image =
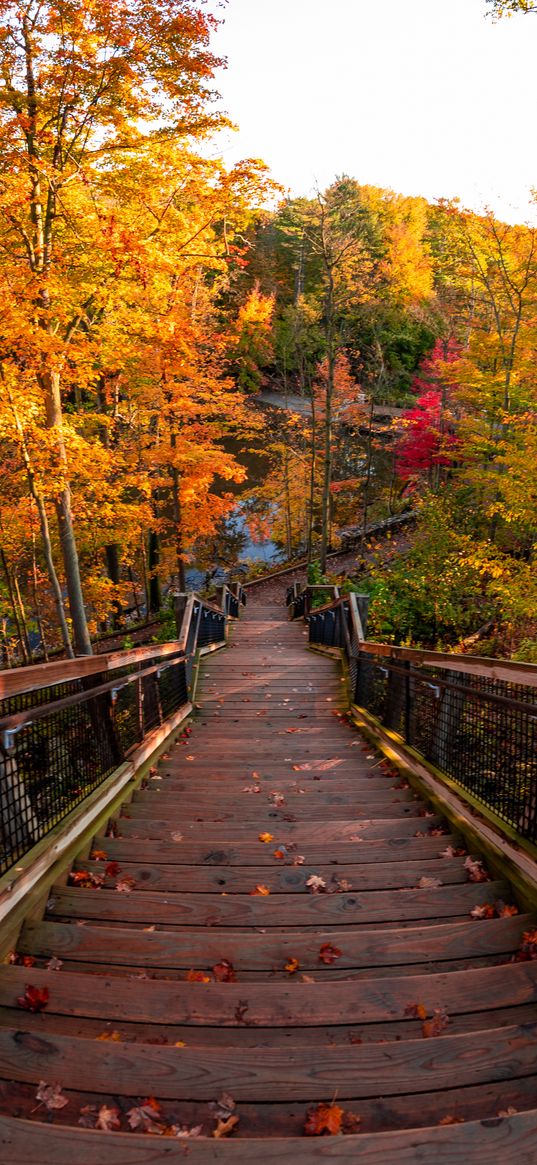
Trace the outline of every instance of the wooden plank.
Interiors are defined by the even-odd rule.
[[[366,840],[408,837],[412,837],[423,828],[424,834],[431,828],[440,828],[443,820],[438,817],[421,818],[409,816],[371,820],[358,818],[354,821],[336,820],[319,824],[279,821],[274,833],[275,843],[296,841],[301,851],[316,841],[323,844],[354,839],[360,845],[359,838]],[[130,819],[124,815],[118,819],[118,828],[122,836],[149,840],[170,839],[174,829],[178,823],[186,836],[194,838],[202,834],[206,841],[221,842],[223,832],[228,845],[244,841],[254,841],[259,831],[267,831],[272,819],[260,814],[256,822],[242,827],[228,822],[225,829],[218,828],[218,822],[172,823],[168,820],[144,820]]]
[[[462,858],[450,859],[437,858],[430,861],[357,864],[349,864],[340,873],[334,866],[306,863],[297,867],[276,865],[272,868],[263,866],[236,868],[224,866],[177,865],[121,861],[121,874],[134,878],[137,891],[185,892],[248,893],[258,882],[270,889],[271,895],[303,890],[310,875],[317,874],[324,878],[329,888],[336,885],[337,880],[344,877],[353,889],[366,890],[412,887],[417,885],[421,877],[438,878],[445,885],[467,882],[467,875]],[[105,874],[107,862],[77,860],[74,865],[75,870],[88,870],[105,877],[104,887],[114,888],[118,877]]]
[[[376,1096],[382,1079],[382,1095],[450,1088],[455,1080],[460,1085],[522,1077],[534,1074],[537,1054],[537,1023],[425,1040],[407,1040],[389,1044],[389,1055],[385,1044],[348,1045],[342,1062],[341,1050],[319,1045],[317,1054],[292,1047],[292,1043],[281,1049],[214,1049],[124,1044],[76,1038],[57,1034],[42,1036],[19,1029],[0,1029],[0,1076],[35,1084],[50,1078],[69,1084],[70,1089],[86,1089],[90,1079],[94,1090],[126,1096],[145,1096],[150,1081],[152,1094],[163,1098],[210,1101],[228,1088],[237,1102],[279,1100],[321,1101],[337,1091],[339,1100]]]
[[[119,964],[159,968],[207,968],[226,957],[233,963],[239,976],[241,969],[256,971],[282,967],[291,958],[297,958],[303,971],[319,968],[319,950],[324,943],[331,943],[342,950],[337,970],[409,965],[502,954],[510,955],[519,947],[524,931],[535,925],[531,915],[520,915],[516,917],[468,922],[451,922],[434,925],[382,930],[321,928],[313,932],[297,930],[291,934],[247,932],[228,929],[217,934],[211,929],[205,930],[153,931],[49,922],[29,923],[23,928],[17,947],[20,953],[101,963],[105,966]]]
[[[426,1165],[433,1161],[439,1165],[459,1165],[468,1160],[474,1165],[490,1165],[491,1161],[501,1161],[502,1165],[534,1165],[537,1153],[537,1111],[531,1110],[505,1117],[450,1126],[380,1133],[367,1133],[342,1137],[241,1139],[216,1141],[208,1137],[183,1140],[165,1139],[124,1132],[110,1134],[0,1116],[0,1142],[8,1165],[39,1165],[43,1161],[64,1165],[159,1165],[165,1162],[184,1162],[186,1148],[191,1165],[247,1163],[257,1159],[268,1165],[291,1162],[295,1165],[311,1165],[330,1161],[352,1165],[387,1165],[392,1162],[402,1165],[415,1165],[419,1160]]]
[[[105,889],[55,888],[48,906],[49,916],[165,925],[224,927],[347,925],[366,925],[373,922],[397,922],[428,918],[438,919],[467,914],[476,905],[503,899],[509,894],[506,883],[497,881],[480,884],[469,883],[448,887],[325,894],[298,893],[273,896],[169,893],[164,898],[160,892],[124,893]]]
[[[276,867],[273,846],[261,846],[259,842],[236,839],[232,843],[226,839],[216,843],[190,839],[174,840],[169,835],[167,839],[141,840],[131,837],[114,838],[99,834],[94,840],[94,848],[106,853],[110,860],[171,864],[186,864]],[[394,837],[376,840],[348,841],[308,842],[307,860],[311,864],[342,866],[355,863],[402,862],[435,857],[446,846],[454,843],[454,837],[450,834],[437,837]],[[299,847],[288,854],[286,861],[289,865]]]
[[[303,983],[298,976],[283,982],[203,984],[159,979],[129,980],[128,987],[121,977],[101,975],[97,991],[94,975],[62,970],[61,978],[45,969],[31,968],[32,984],[39,988],[47,986],[51,992],[46,1015],[83,1016],[116,1023],[123,1021],[210,1026],[237,1027],[247,1018],[249,1027],[293,1027],[366,1023],[373,1024],[404,1021],[408,1004],[421,1003],[430,1015],[435,1008],[444,1007],[450,1016],[496,1010],[507,1005],[520,1006],[537,1002],[537,963],[521,963],[418,976],[402,974],[395,978],[339,982],[336,992],[331,981]],[[28,968],[4,965],[0,967],[0,1005],[10,1009],[24,992],[29,976]],[[486,1026],[496,1026],[492,1014]]]

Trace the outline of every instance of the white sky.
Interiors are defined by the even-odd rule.
[[[537,210],[529,208],[530,188],[537,185],[537,15],[519,16],[494,24],[486,14],[485,0],[228,0],[224,26],[213,39],[213,51],[228,57],[228,69],[217,77],[224,107],[239,127],[238,134],[224,136],[224,156],[228,162],[247,156],[263,158],[278,181],[293,194],[310,194],[317,184],[322,189],[344,172],[362,182],[428,198],[460,196],[463,204],[477,209],[486,204],[507,221],[537,220]]]

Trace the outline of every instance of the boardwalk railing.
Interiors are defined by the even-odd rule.
[[[176,641],[0,673],[0,876],[17,862],[121,766],[140,745],[184,707],[188,706],[194,662],[198,652],[225,644],[227,621],[238,612],[242,595],[224,589],[221,608],[193,595],[186,596]]]
[[[348,663],[352,703],[391,731],[523,838],[537,844],[537,665],[472,656],[411,649],[365,641],[368,596],[350,594],[316,610],[311,607],[312,599],[303,592],[302,600],[309,628],[310,644],[341,649]],[[297,605],[294,594],[290,604],[292,613]]]

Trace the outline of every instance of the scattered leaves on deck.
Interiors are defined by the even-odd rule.
[[[99,874],[86,870],[70,871],[68,878],[68,885],[84,888],[93,888],[100,889],[105,881],[104,875]]]

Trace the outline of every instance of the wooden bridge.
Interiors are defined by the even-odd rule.
[[[63,665],[63,687],[49,671],[49,716],[79,716],[61,724],[65,739],[89,744],[104,708],[109,729],[99,731],[105,782],[88,782],[87,757],[66,747],[79,801],[65,819],[45,791],[50,765],[37,790],[28,777],[29,740],[44,740],[37,697],[45,674],[8,677],[3,716],[4,845],[11,848],[0,890],[7,960],[0,968],[0,1159],[4,1165],[154,1165],[161,1162],[363,1162],[367,1165],[534,1163],[537,1158],[537,927],[534,915],[534,755],[524,760],[525,815],[499,794],[488,809],[481,784],[466,790],[449,775],[471,730],[482,739],[492,714],[526,717],[525,747],[532,747],[537,669],[489,670],[486,686],[470,661],[450,656],[413,660],[362,641],[359,604],[334,595],[322,611],[307,603],[310,639],[323,653],[309,651],[305,622],[289,620],[284,606],[251,601],[224,645],[223,617],[238,614],[239,591],[220,614],[209,605],[189,599],[180,643],[108,657]],[[522,761],[504,732],[500,746],[515,774]],[[443,773],[426,757],[441,736]],[[494,786],[490,748],[480,778]],[[427,747],[434,712],[436,741]],[[52,754],[59,765],[57,729]]]

